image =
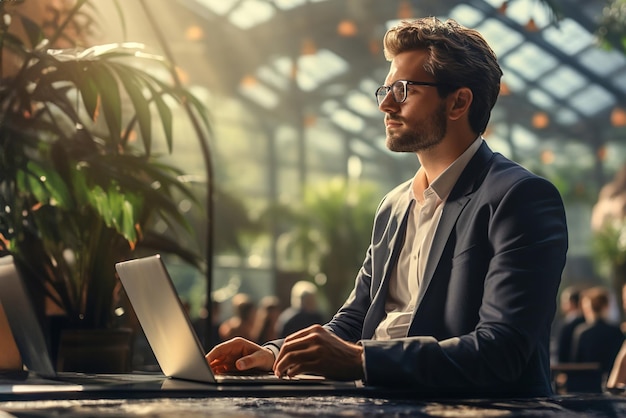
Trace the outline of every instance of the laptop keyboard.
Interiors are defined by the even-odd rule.
[[[277,376],[273,374],[228,374],[224,375],[219,375],[215,377],[220,380],[224,379],[231,380],[280,380]]]

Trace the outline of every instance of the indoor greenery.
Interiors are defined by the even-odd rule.
[[[615,219],[605,222],[599,230],[594,232],[593,241],[592,241],[595,258],[602,265],[598,266],[605,276],[610,276],[606,273],[617,265],[622,265],[626,263],[626,219]]]
[[[315,278],[318,285],[321,285],[328,300],[329,311],[334,312],[342,305],[353,286],[355,278],[363,262],[370,240],[373,219],[380,197],[377,187],[372,183],[351,179],[336,178],[307,186],[304,191],[302,199],[295,203],[280,205],[269,209],[266,216],[275,220],[280,235],[277,246],[277,261],[279,269],[286,271],[301,271],[306,278]]]
[[[42,8],[47,17],[32,16],[34,4],[51,4],[47,2],[0,2],[0,46],[1,50],[0,113],[0,251],[13,254],[32,290],[45,297],[64,313],[70,323],[79,327],[101,328],[110,326],[119,288],[114,269],[115,262],[132,257],[140,247],[148,247],[152,252],[173,253],[199,267],[200,256],[187,248],[198,248],[189,235],[192,229],[177,207],[180,199],[195,200],[191,190],[180,178],[182,173],[153,152],[156,141],[163,140],[169,153],[174,146],[172,106],[190,106],[208,130],[207,111],[200,102],[176,83],[152,74],[169,74],[169,62],[148,52],[139,44],[85,45],[96,9],[88,0],[77,0],[64,9]],[[158,224],[169,227],[164,231]]]

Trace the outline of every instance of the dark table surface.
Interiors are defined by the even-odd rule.
[[[619,394],[575,394],[536,399],[443,399],[423,397],[407,392],[368,389],[339,389],[316,387],[292,389],[286,388],[215,387],[210,385],[167,379],[157,375],[139,375],[120,383],[116,377],[92,380],[88,377],[80,384],[51,381],[30,376],[26,378],[0,378],[0,418],[15,417],[240,417],[379,417],[387,416],[405,417],[626,417],[626,396]]]

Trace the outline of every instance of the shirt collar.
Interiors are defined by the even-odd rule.
[[[482,136],[478,136],[474,142],[451,164],[436,178],[430,183],[429,187],[425,189],[424,193],[425,197],[432,190],[442,202],[445,200],[460,177],[464,169],[475,154],[482,143],[483,139]],[[414,177],[413,182],[418,181],[423,177],[418,175],[423,169],[421,166],[420,168]],[[413,187],[409,187],[409,195],[411,199],[415,199],[415,196],[413,192]]]

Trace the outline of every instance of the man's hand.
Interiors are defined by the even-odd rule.
[[[358,380],[364,377],[362,358],[363,348],[358,345],[346,342],[319,325],[315,325],[297,332],[287,337],[284,342],[274,365],[274,372],[280,377],[292,377],[298,374],[307,373],[319,375],[338,380]]]
[[[235,371],[256,370],[267,371],[271,371],[274,363],[274,355],[271,351],[243,338],[236,337],[214,347],[205,357],[214,373],[219,374],[223,374]]]

